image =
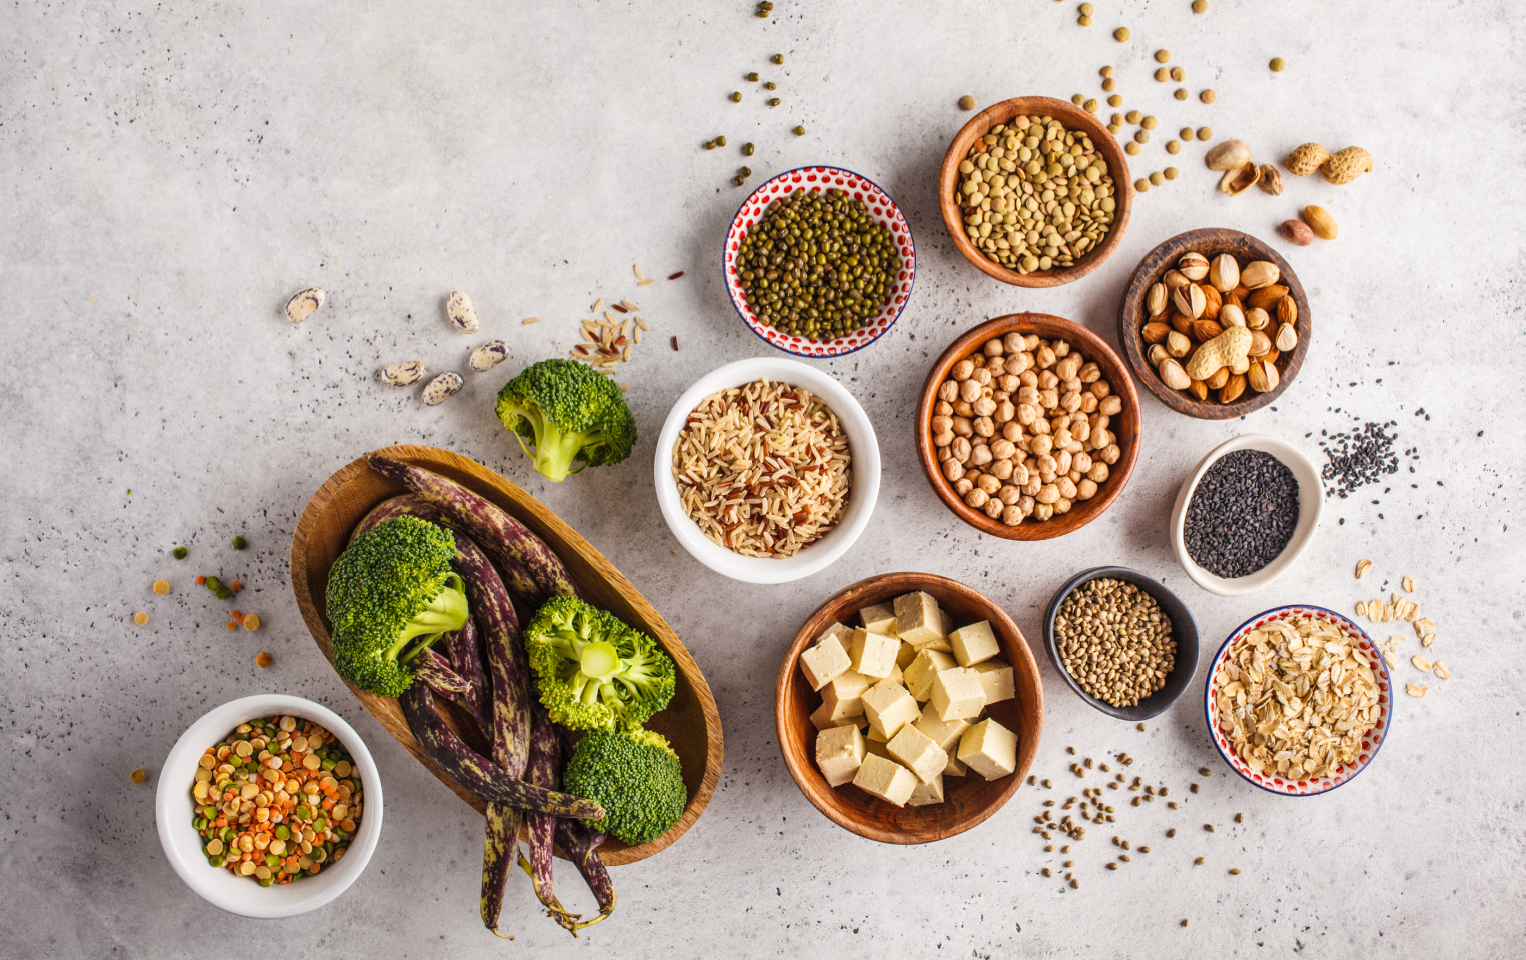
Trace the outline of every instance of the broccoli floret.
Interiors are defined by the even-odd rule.
[[[513,433],[539,473],[556,482],[587,467],[618,463],[628,457],[636,438],[636,425],[623,396],[615,382],[584,364],[565,359],[547,359],[531,365],[506,384],[497,395],[496,413],[507,429]]]
[[[631,846],[646,842],[665,834],[681,817],[687,800],[679,759],[665,738],[654,732],[639,729],[614,731],[594,730],[582,736],[562,776],[565,792],[601,803],[606,817],[596,821],[585,821],[593,829],[603,831]]]
[[[675,688],[675,665],[653,638],[575,597],[557,596],[544,603],[523,632],[530,666],[534,672],[540,697],[552,720],[573,730],[614,729],[618,726],[637,727],[669,703]]]
[[[470,614],[461,578],[449,567],[457,549],[451,532],[416,517],[404,516],[385,521],[350,545],[331,566],[326,597],[328,615],[333,628],[334,665],[341,676],[363,690],[382,696],[398,696],[407,689],[413,677],[406,664],[446,633],[463,628]]]

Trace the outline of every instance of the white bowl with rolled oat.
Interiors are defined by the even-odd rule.
[[[867,526],[877,498],[881,467],[877,438],[867,415],[851,394],[829,374],[799,361],[769,357],[735,361],[701,377],[675,402],[658,439],[654,473],[659,504],[668,525],[685,549],[708,568],[738,581],[765,584],[788,582],[819,572],[843,555]]]

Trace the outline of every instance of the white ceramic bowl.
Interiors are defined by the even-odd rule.
[[[860,404],[831,375],[798,361],[775,356],[737,361],[721,367],[700,378],[675,402],[657,442],[654,472],[658,501],[667,524],[684,548],[705,566],[730,578],[750,583],[769,584],[788,582],[817,573],[842,556],[866,528],[877,499],[881,469],[880,456],[875,431]],[[822,398],[838,417],[848,437],[853,478],[850,498],[844,517],[837,527],[792,557],[773,559],[741,556],[707,539],[693,520],[683,510],[676,481],[672,474],[672,453],[686,419],[704,397],[728,387],[740,386],[763,378],[803,387]]]
[[[379,773],[367,749],[354,729],[334,712],[314,702],[295,696],[269,694],[245,697],[217,707],[192,724],[172,748],[161,769],[156,798],[156,820],[162,847],[176,873],[193,891],[211,903],[231,913],[260,919],[289,917],[312,911],[335,899],[354,882],[366,866],[378,842],[382,825],[383,799]],[[348,751],[361,778],[365,800],[364,816],[344,858],[326,865],[318,874],[285,884],[261,887],[251,878],[236,877],[224,868],[210,866],[201,848],[201,838],[193,826],[193,804],[190,789],[200,756],[239,724],[255,718],[287,714],[315,721],[336,736]]]
[[[1233,439],[1212,450],[1197,466],[1180,488],[1171,517],[1171,541],[1177,559],[1188,576],[1201,588],[1222,596],[1242,596],[1267,586],[1288,570],[1311,543],[1323,510],[1323,488],[1318,468],[1304,453],[1285,441],[1268,435],[1248,434]],[[1243,449],[1259,450],[1274,456],[1291,470],[1298,484],[1300,514],[1298,523],[1287,545],[1280,555],[1264,568],[1248,576],[1230,579],[1217,576],[1195,562],[1185,548],[1184,527],[1187,507],[1202,477],[1212,465],[1226,454]]]

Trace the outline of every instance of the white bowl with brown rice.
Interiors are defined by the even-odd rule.
[[[698,379],[674,404],[658,439],[654,473],[659,504],[670,529],[687,551],[708,568],[734,579],[759,584],[788,582],[819,572],[844,554],[867,526],[877,498],[881,468],[877,437],[861,405],[830,374],[795,360],[767,357],[731,362]]]

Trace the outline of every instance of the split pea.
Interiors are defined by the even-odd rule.
[[[1204,142],[1211,140],[1213,136],[1213,131],[1211,127],[1204,126],[1197,130],[1197,139]]]
[[[1286,63],[1284,59],[1280,57],[1275,57],[1270,61],[1269,66],[1272,72],[1281,72],[1286,68]]]
[[[1113,34],[1115,40],[1120,43],[1127,42],[1130,37],[1130,31],[1125,27],[1120,27],[1115,30]]]
[[[1174,155],[1179,154],[1182,148],[1181,143],[1175,139],[1167,143],[1166,148],[1167,152]]]
[[[1169,62],[1171,58],[1170,50],[1162,49],[1153,54],[1158,63],[1164,64]]]
[[[1177,179],[1180,173],[1178,169],[1172,166],[1165,168],[1164,173],[1166,179],[1171,180]],[[1165,795],[1165,788],[1162,788],[1161,795]],[[1175,807],[1174,802],[1171,806]]]
[[[1158,126],[1158,119],[1152,115],[1146,115],[1140,121],[1141,125],[1147,130],[1155,130]]]
[[[1184,88],[1178,88],[1174,93],[1175,100],[1184,101],[1189,98],[1189,92]]]
[[[1103,80],[1101,86],[1104,92],[1113,92],[1117,87],[1116,80],[1110,77]]]
[[[1123,100],[1122,95],[1114,94],[1109,96],[1107,100],[1109,106],[1114,107],[1122,106]]]

